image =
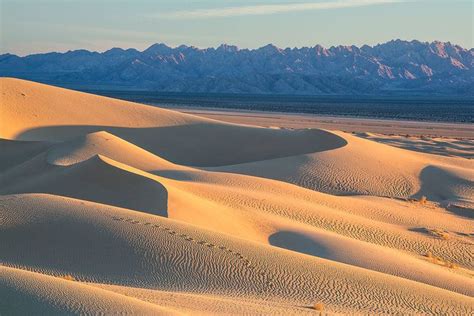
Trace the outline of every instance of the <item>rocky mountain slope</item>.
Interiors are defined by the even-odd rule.
[[[412,95],[423,94],[469,96],[474,95],[474,49],[466,49],[450,43],[395,40],[375,46],[340,46],[325,48],[321,46],[281,49],[271,44],[257,49],[240,49],[236,46],[222,45],[217,48],[201,49],[184,45],[174,48],[161,44],[155,44],[141,52],[135,49],[114,48],[102,53],[79,50],[57,53],[37,54],[21,57],[10,54],[0,55],[0,76],[10,76],[76,88],[101,89],[135,89],[156,91],[246,93],[307,94],[311,95],[330,94],[352,95],[357,94],[377,95],[381,94]]]

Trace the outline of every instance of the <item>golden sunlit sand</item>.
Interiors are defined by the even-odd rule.
[[[319,129],[268,128],[225,122],[164,109],[97,96],[16,79],[1,78],[0,83],[0,314],[106,313],[161,314],[370,314],[429,314],[470,315],[474,309],[473,250],[474,164],[471,159],[450,155],[440,155],[401,148],[371,140],[372,134],[362,135]],[[416,139],[408,145],[417,147]]]

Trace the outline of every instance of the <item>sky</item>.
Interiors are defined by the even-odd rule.
[[[104,51],[113,47],[144,49],[155,43],[164,43],[170,46],[189,45],[203,48],[216,47],[223,43],[236,45],[241,48],[256,48],[271,43],[282,48],[312,46],[318,44],[328,47],[335,45],[373,45],[395,39],[429,41],[449,41],[467,48],[473,48],[474,17],[473,0],[321,0],[317,1],[301,0],[268,0],[264,1],[244,0],[135,0],[131,1],[113,0],[0,0],[0,53],[12,53],[22,56],[34,53],[80,49]]]

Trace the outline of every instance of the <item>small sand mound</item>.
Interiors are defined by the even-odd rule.
[[[182,168],[156,156],[149,152],[141,148],[123,140],[105,131],[101,131],[81,136],[69,141],[58,144],[53,147],[48,151],[47,160],[50,164],[61,166],[69,166],[89,159],[94,156],[98,155],[105,156],[116,161],[144,171],[166,170],[178,168]]]

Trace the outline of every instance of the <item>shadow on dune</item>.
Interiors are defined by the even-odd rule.
[[[327,131],[315,129],[295,130],[280,130],[224,124],[192,124],[179,126],[140,128],[111,127],[103,126],[60,126],[42,127],[28,130],[16,137],[21,140],[44,140],[57,141],[68,140],[80,135],[100,131],[106,131],[157,155],[169,161],[183,165],[201,167],[213,167],[279,158],[336,149],[344,146],[348,143],[341,137]]]
[[[459,216],[465,217],[469,219],[474,219],[474,208],[467,208],[455,205],[449,205],[445,208],[449,211]]]
[[[30,165],[23,165],[0,176],[0,181],[5,185],[0,190],[0,194],[37,193],[51,194],[99,203],[134,210],[164,217],[168,217],[168,191],[162,184],[155,180],[129,170],[124,169],[119,165],[115,165],[112,160],[97,155],[89,159],[70,166],[63,167],[43,165],[44,157],[40,156],[30,161]],[[30,170],[37,170],[36,174]]]
[[[431,230],[425,227],[414,227],[412,228],[408,228],[408,231],[419,233],[427,236],[434,237],[434,235],[429,231]]]
[[[150,171],[150,173],[164,178],[171,179],[179,181],[187,181],[191,182],[195,181],[199,181],[200,178],[198,173],[192,171],[172,170],[153,170],[155,171]]]
[[[0,137],[0,173],[4,172],[8,169],[18,165],[49,149],[53,145],[49,142],[35,141],[21,141],[2,139]]]
[[[474,189],[473,182],[458,176],[453,172],[434,166],[427,166],[420,172],[421,189],[412,197],[419,198],[424,195],[430,201],[442,202],[456,200],[463,201],[465,197],[472,197],[474,193]],[[456,207],[450,203],[446,206],[448,210],[456,215],[469,218],[473,218],[472,208],[471,210],[461,207]],[[469,203],[473,203],[473,201],[469,201]]]
[[[303,234],[291,231],[279,231],[269,236],[269,243],[274,246],[301,253],[324,258],[329,258],[329,250],[325,247],[308,237]]]

